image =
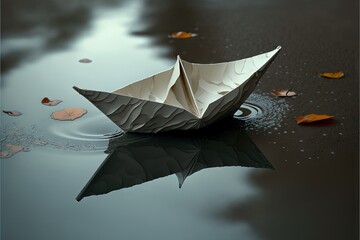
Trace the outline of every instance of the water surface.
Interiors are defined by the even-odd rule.
[[[2,1],[2,54],[1,109],[20,111],[23,115],[16,117],[1,115],[1,142],[23,145],[25,149],[9,158],[1,158],[1,239],[8,239],[240,239],[357,239],[358,231],[358,43],[357,2],[352,0],[345,5],[336,0],[311,3],[311,9],[302,0],[290,3],[283,1],[203,1],[195,3],[188,1],[174,2],[154,1],[89,1],[85,3],[65,3],[58,1]],[[100,195],[87,197],[77,203],[76,198],[109,155],[109,143],[123,138],[122,131],[71,88],[75,86],[110,91],[168,68],[173,64],[178,53],[188,61],[205,63],[227,61],[243,58],[273,49],[279,44],[284,48],[246,103],[240,108],[235,117],[239,124],[235,133],[243,133],[275,169],[236,167],[207,168],[190,175],[180,190],[176,175],[165,176],[146,183]],[[52,112],[66,107],[82,107],[89,111],[85,116],[72,122],[60,122],[49,118]],[[293,118],[308,113],[334,114],[336,119],[328,124],[298,126]],[[297,97],[288,99],[274,98],[269,92],[275,88],[290,88],[299,93]],[[167,38],[168,33],[181,30],[199,33],[198,37],[181,41]],[[325,80],[318,77],[320,71],[343,70],[347,75],[339,80]],[[56,107],[43,106],[40,101],[45,97],[64,100]],[[79,63],[84,58],[92,59],[92,63]]]

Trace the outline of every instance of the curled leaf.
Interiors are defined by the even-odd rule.
[[[66,108],[52,113],[51,116],[52,119],[63,121],[71,121],[81,117],[88,112],[86,111],[88,110],[81,108]]]
[[[79,62],[82,63],[90,63],[93,61],[91,59],[83,58],[85,59],[80,59]]]
[[[41,103],[48,106],[55,106],[62,102],[61,100],[56,100],[58,99],[54,100],[50,100],[50,99],[46,97],[42,99]]]
[[[22,113],[17,111],[7,111],[3,110],[3,112],[10,116],[18,116],[22,115]]]
[[[283,89],[281,90],[273,90],[271,93],[276,96],[279,97],[290,97],[298,95],[296,94],[297,93],[293,91],[288,89]]]
[[[320,76],[325,78],[338,79],[343,77],[344,75],[345,74],[341,71],[337,72],[329,72],[321,73]]]
[[[41,102],[42,104],[46,104],[50,102],[49,98],[45,97],[46,98],[43,98]]]
[[[191,38],[197,36],[197,34],[195,33],[193,33],[180,31],[178,32],[174,32],[169,34],[168,37],[171,38],[180,39]]]
[[[310,114],[302,117],[298,117],[297,116],[296,121],[298,124],[305,123],[310,123],[312,122],[324,120],[333,118],[335,116],[326,115]]]

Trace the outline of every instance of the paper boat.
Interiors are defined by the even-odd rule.
[[[203,64],[191,63],[183,60],[178,56],[175,65],[168,70],[154,75],[111,92],[107,92],[74,88],[77,91],[91,102],[125,132],[131,132],[154,133],[162,131],[196,129],[206,126],[229,115],[234,114],[255,88],[258,81],[281,48],[279,45],[275,50],[249,58],[235,61],[213,64]]]
[[[110,153],[85,186],[77,197],[78,201],[87,196],[105,194],[117,190],[131,187],[174,174],[176,174],[180,188],[189,176],[201,170],[209,168],[236,166],[273,169],[272,165],[260,151],[255,144],[245,132],[241,130],[241,122],[235,119],[228,118],[220,121],[206,128],[195,131],[179,131],[175,133],[145,134],[139,134],[127,133],[118,139],[111,139],[106,153]]]

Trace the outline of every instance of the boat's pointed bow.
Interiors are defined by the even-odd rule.
[[[75,86],[73,86],[73,89],[79,93],[79,94],[84,95],[86,91],[83,89],[81,89]]]

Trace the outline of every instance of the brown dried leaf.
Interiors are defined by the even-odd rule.
[[[42,99],[41,103],[48,106],[55,106],[62,102],[61,100],[56,100],[58,99],[54,100],[50,100],[49,98],[45,97],[46,98]]]
[[[82,63],[90,63],[93,61],[91,59],[83,58],[85,59],[80,59],[79,62]]]
[[[288,89],[283,89],[281,90],[273,90],[271,93],[276,96],[279,97],[290,97],[298,95],[296,94],[297,93],[293,91]]]
[[[343,77],[344,75],[345,74],[341,71],[337,72],[329,72],[321,73],[320,76],[325,78],[338,79]]]
[[[326,115],[310,114],[302,117],[298,117],[297,116],[296,121],[298,124],[305,123],[310,123],[312,122],[324,120],[333,118],[335,116]]]
[[[174,32],[169,34],[168,36],[169,38],[182,39],[191,38],[197,36],[197,34],[195,33],[193,33],[180,31],[178,32]]]
[[[18,116],[22,115],[22,113],[17,111],[7,111],[3,110],[3,112],[10,116]]]
[[[88,112],[86,111],[88,110],[81,108],[66,108],[52,113],[51,116],[52,119],[63,121],[71,121],[81,117]]]

